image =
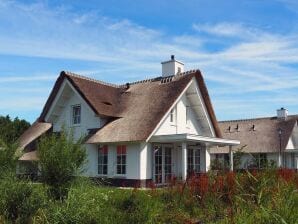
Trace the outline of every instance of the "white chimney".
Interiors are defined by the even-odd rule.
[[[184,64],[182,62],[175,60],[175,56],[173,55],[171,55],[171,60],[163,62],[161,62],[162,66],[162,75],[163,77],[167,76],[176,75],[176,74],[184,72]]]
[[[286,120],[288,115],[288,110],[282,107],[283,108],[278,109],[277,112],[277,116],[278,120]]]

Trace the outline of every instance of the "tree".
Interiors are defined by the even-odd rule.
[[[15,143],[24,131],[30,127],[30,123],[25,120],[20,120],[17,116],[13,121],[8,115],[6,116],[0,116],[0,139],[1,139],[8,145]]]
[[[39,158],[39,163],[41,175],[41,180],[49,186],[49,191],[52,196],[57,199],[63,199],[66,195],[69,187],[71,183],[80,172],[82,172],[82,167],[86,160],[86,152],[82,145],[83,138],[76,141],[74,140],[72,132],[68,134],[64,129],[61,133],[57,134],[54,133],[43,138],[41,140],[38,145],[37,149]]]

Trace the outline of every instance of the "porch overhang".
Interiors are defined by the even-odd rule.
[[[197,135],[184,133],[182,134],[160,135],[158,135],[152,136],[149,142],[169,143],[170,142],[195,142],[210,146],[235,146],[240,144],[240,141],[236,140],[227,139],[212,137]]]

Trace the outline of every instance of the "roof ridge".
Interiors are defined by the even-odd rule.
[[[257,120],[266,119],[270,119],[277,118],[277,116],[271,116],[267,117],[263,117],[253,118],[241,119],[229,120],[217,121],[220,123],[235,122],[248,121]],[[288,115],[288,117],[293,118],[298,117],[298,113],[297,115]]]
[[[265,119],[276,118],[276,116],[271,116],[273,117],[266,117],[252,118],[241,119],[229,120],[217,121],[220,123],[235,122],[247,121],[258,120]]]
[[[68,71],[62,71],[63,74],[70,76],[82,79],[100,84],[117,88],[124,88],[128,85],[126,84],[133,85],[143,83],[153,82],[155,81],[159,81],[162,83],[166,83],[177,80],[183,76],[195,73],[201,70],[197,69],[193,69],[183,72],[179,73],[175,75],[171,75],[163,77],[164,76],[159,76],[151,78],[144,79],[132,82],[130,82],[123,84],[115,84],[99,80],[85,76],[81,75]]]
[[[87,76],[79,75],[69,71],[63,71],[65,75],[71,76],[82,79],[93,82],[104,85],[112,87],[119,88],[121,87],[121,85],[117,85],[117,84],[110,83],[103,81],[88,77]]]
[[[139,80],[133,82],[129,82],[127,83],[131,85],[137,84],[150,82],[159,81],[162,83],[166,83],[177,80],[178,79],[183,76],[195,73],[201,70],[197,69],[193,69],[191,70],[190,70],[176,74],[176,75],[161,76],[159,76],[152,78],[145,79]],[[125,87],[127,84],[121,84],[123,85],[119,85],[119,87]]]

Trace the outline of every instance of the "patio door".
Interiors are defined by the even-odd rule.
[[[200,159],[200,148],[197,146],[188,146],[187,151],[187,174],[190,175],[194,175],[200,173],[201,164]]]
[[[170,181],[173,176],[173,163],[172,152],[173,146],[169,144],[170,145],[156,145],[153,147],[154,171],[154,180],[156,184],[164,184]]]

